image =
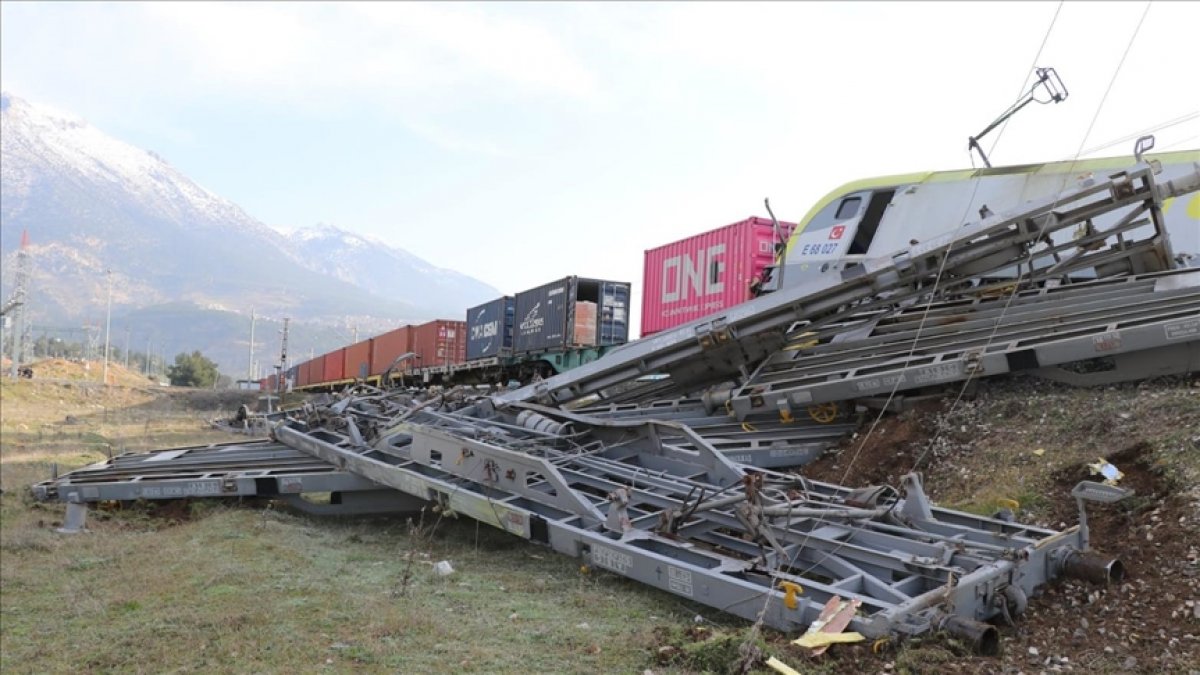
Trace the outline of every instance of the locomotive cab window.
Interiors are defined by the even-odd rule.
[[[836,212],[835,219],[839,221],[851,218],[857,214],[862,201],[861,197],[856,196],[844,199]]]
[[[895,189],[878,191],[872,194],[870,202],[864,215],[856,231],[849,249],[848,254],[866,254],[869,249],[886,210],[890,204],[891,200],[895,193]]]

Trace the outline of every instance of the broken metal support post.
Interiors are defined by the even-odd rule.
[[[990,624],[955,615],[949,615],[940,621],[939,628],[966,641],[976,653],[986,656],[993,656],[999,653],[999,634],[997,628]]]
[[[85,531],[86,518],[88,510],[86,503],[79,501],[71,501],[67,503],[66,514],[63,525],[55,530],[61,534],[77,534]]]
[[[1086,503],[1090,501],[1105,504],[1115,503],[1132,495],[1134,490],[1126,488],[1090,481],[1082,481],[1073,488],[1071,494],[1077,502],[1079,517],[1079,546],[1082,551],[1088,551],[1090,547],[1090,533],[1087,520]]]
[[[1124,567],[1118,558],[1107,558],[1086,552],[1074,552],[1067,555],[1063,561],[1062,572],[1064,576],[1078,579],[1098,584],[1118,583],[1124,579]]]

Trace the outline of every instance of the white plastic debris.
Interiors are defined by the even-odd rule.
[[[446,577],[451,575],[455,571],[450,562],[446,560],[438,561],[433,567],[433,570],[435,574],[441,577]]]
[[[1094,474],[1098,474],[1104,477],[1104,483],[1110,485],[1115,485],[1125,475],[1118,468],[1103,458],[1099,458],[1097,462],[1089,465],[1088,466]]]

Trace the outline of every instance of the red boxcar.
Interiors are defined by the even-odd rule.
[[[349,346],[344,349],[343,376],[348,379],[365,378],[369,375],[371,364],[371,349],[373,340],[368,339]]]
[[[404,326],[372,338],[372,342],[370,362],[370,375],[380,375],[390,366],[397,357],[412,350],[412,342],[413,326]]]
[[[345,379],[344,371],[345,347],[332,352],[325,354],[322,358],[324,362],[323,364],[324,382],[330,382],[339,381]]]
[[[298,366],[296,382],[292,385],[298,387],[307,385],[312,383],[311,374],[312,361],[305,361]]]
[[[656,248],[645,251],[644,266],[641,335],[645,336],[692,321],[752,299],[751,285],[761,280],[763,269],[773,263],[776,243],[786,241],[796,224],[780,222],[780,233],[777,239],[772,220],[750,216],[745,220]]]
[[[413,332],[413,345],[412,350],[417,356],[417,367],[423,368],[444,365],[464,363],[466,359],[466,321],[442,320],[435,320],[416,327]]]

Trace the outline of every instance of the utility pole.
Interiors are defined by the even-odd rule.
[[[151,335],[147,336],[144,365],[144,374],[146,377],[150,377],[150,365]]]
[[[4,329],[8,327],[12,318],[7,315],[17,309],[23,304],[20,300],[12,299],[0,308],[0,352],[8,345],[4,338]]]
[[[112,272],[110,268],[106,272],[108,283],[106,318],[104,359],[103,374],[103,383],[108,385],[108,374],[110,351],[111,308],[112,304]]]
[[[127,331],[125,345],[124,366],[127,371],[129,367],[130,350],[131,334],[131,326],[127,326]]]
[[[277,379],[277,383],[281,396],[286,390],[285,381],[287,374],[287,355],[288,335],[289,317],[284,317],[283,322],[281,346],[280,369],[279,376]]]
[[[88,319],[84,326],[87,336],[87,345],[85,353],[85,360],[89,363],[95,359],[99,349],[99,330],[98,325],[93,324],[91,318]]]
[[[17,256],[17,265],[13,297],[8,305],[13,313],[11,336],[12,344],[11,357],[12,361],[10,376],[17,379],[19,366],[23,356],[27,292],[29,269],[29,255],[27,249],[29,240],[27,231],[23,231]]]
[[[250,319],[250,338],[248,354],[248,363],[247,380],[254,380],[254,352],[255,314],[254,310],[252,308]]]

